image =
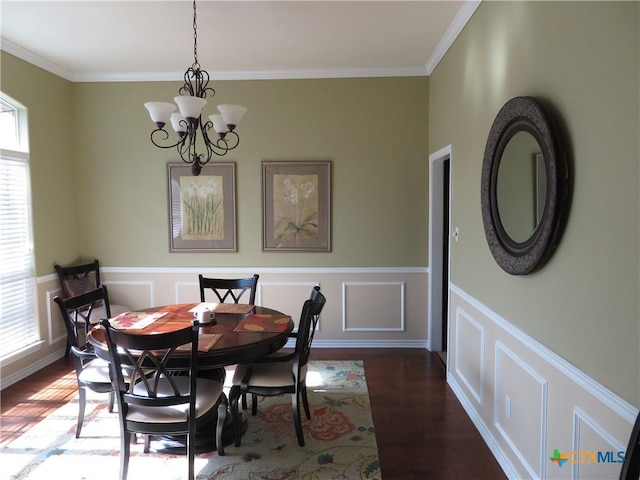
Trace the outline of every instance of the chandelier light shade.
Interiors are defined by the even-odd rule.
[[[178,91],[179,95],[174,98],[174,103],[152,101],[144,104],[157,128],[150,133],[151,143],[160,148],[176,148],[182,160],[191,165],[192,174],[198,176],[203,166],[212,159],[213,155],[222,156],[239,145],[239,136],[235,130],[247,110],[243,106],[224,104],[217,107],[218,113],[209,116],[207,120],[203,120],[202,113],[207,103],[206,97],[214,97],[215,91],[209,85],[209,73],[199,67],[197,51],[197,27],[196,0],[193,5],[194,55],[194,64],[184,73],[184,84]],[[177,140],[170,140],[170,135],[165,128],[169,123],[177,135]]]

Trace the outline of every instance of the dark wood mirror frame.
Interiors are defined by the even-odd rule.
[[[486,144],[482,169],[481,186],[481,207],[485,234],[491,252],[499,266],[508,273],[514,275],[525,275],[540,269],[550,258],[558,245],[568,214],[570,203],[570,178],[569,163],[563,145],[559,129],[554,126],[540,102],[531,97],[517,97],[508,101],[498,113],[491,128]],[[522,131],[530,133],[540,146],[544,161],[547,183],[545,203],[541,218],[531,236],[523,242],[516,242],[507,234],[501,221],[498,209],[497,192],[497,179],[503,152],[507,144],[515,134]]]

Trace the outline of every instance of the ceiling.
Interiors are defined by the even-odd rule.
[[[197,50],[199,64],[215,79],[323,78],[429,75],[478,6],[480,0],[414,1],[395,0],[389,1],[243,1],[199,0],[197,4]],[[130,1],[62,1],[0,0],[0,45],[3,50],[71,81],[125,81],[180,80],[194,61],[193,8],[191,0],[158,1],[154,0]]]

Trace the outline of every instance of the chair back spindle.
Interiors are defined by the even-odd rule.
[[[247,301],[248,304],[254,305],[259,275],[256,274],[249,278],[231,279],[213,278],[209,278],[199,275],[200,295],[201,302],[205,302],[205,293],[207,289],[213,291],[220,303],[239,303],[247,291],[249,294]]]

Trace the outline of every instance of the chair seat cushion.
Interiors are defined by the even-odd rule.
[[[109,370],[110,366],[109,362],[100,358],[96,358],[86,363],[83,368],[78,377],[80,382],[85,383],[90,383],[94,384],[101,383],[107,384],[111,386],[112,384]],[[126,382],[130,377],[129,370],[123,369],[123,376]]]
[[[177,423],[186,421],[189,408],[189,403],[163,407],[155,407],[136,405],[129,405],[129,409],[125,420],[129,421],[143,423],[151,422],[158,423]],[[222,392],[223,388],[221,383],[213,380],[198,378],[197,383],[196,408],[196,417],[199,418],[207,413],[215,407]],[[173,378],[180,392],[186,394],[189,390],[189,376]],[[159,396],[173,395],[173,392],[168,383],[165,379],[161,379],[161,383],[158,389]],[[139,383],[134,388],[134,393],[142,395],[147,395],[145,387]]]
[[[86,363],[83,368],[78,377],[79,381],[83,383],[103,383],[111,385],[111,380],[109,372],[109,364],[107,361],[97,358]]]
[[[292,374],[293,364],[293,359],[285,362],[273,362],[255,363],[252,367],[252,373],[248,383],[249,386],[270,387],[285,387],[294,385],[294,379]],[[240,386],[249,366],[245,364],[239,364],[236,368],[232,381],[233,385]],[[307,365],[304,365],[301,369],[301,380],[306,379]]]

